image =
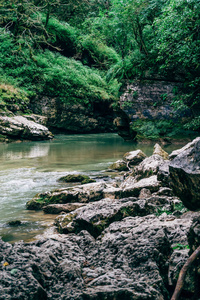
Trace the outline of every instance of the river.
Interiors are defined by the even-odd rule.
[[[0,194],[0,235],[4,241],[12,242],[20,240],[29,241],[35,236],[43,232],[47,227],[51,225],[55,216],[45,214],[41,212],[26,211],[25,203],[38,193],[66,186],[68,185],[57,181],[60,177],[73,172],[81,172],[85,174],[92,175],[99,174],[104,170],[113,162],[121,158],[125,152],[139,149],[143,150],[146,155],[152,155],[153,144],[143,145],[124,141],[116,134],[86,134],[84,135],[58,135],[51,141],[31,142],[27,142],[4,144],[0,144],[0,185],[1,189]],[[22,225],[15,227],[7,225],[9,221],[18,220],[22,221]],[[168,153],[177,148],[177,146],[170,145],[165,149]]]

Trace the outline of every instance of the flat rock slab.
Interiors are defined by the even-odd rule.
[[[43,207],[50,204],[63,204],[79,202],[82,203],[86,203],[91,201],[95,201],[99,200],[103,198],[103,192],[106,187],[106,184],[102,182],[97,182],[95,183],[91,183],[83,185],[79,185],[72,188],[72,187],[64,189],[60,189],[49,192],[37,194],[32,200],[28,201],[26,205],[28,210],[39,210]]]
[[[43,210],[45,213],[52,214],[58,214],[62,212],[63,212],[67,213],[75,210],[85,205],[86,204],[80,203],[71,203],[67,204],[54,204],[48,205],[44,207],[43,206]]]

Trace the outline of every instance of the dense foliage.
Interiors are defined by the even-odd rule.
[[[166,80],[181,81],[184,87],[175,100],[174,105],[179,107],[187,105],[193,109],[195,117],[191,124],[186,124],[186,128],[200,130],[200,109],[199,105],[200,91],[200,0],[70,0],[0,0],[0,22],[1,30],[0,34],[1,44],[0,51],[1,79],[2,83],[9,83],[28,91],[28,95],[40,94],[60,97],[61,101],[88,103],[97,99],[117,99],[120,83],[125,79],[133,80],[137,78],[150,78],[159,77]]]

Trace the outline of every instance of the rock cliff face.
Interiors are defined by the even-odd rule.
[[[34,113],[42,115],[47,117],[47,125],[51,130],[56,131],[62,131],[68,133],[89,133],[106,132],[110,132],[114,131],[113,118],[114,120],[114,114],[113,110],[111,106],[112,103],[108,101],[104,101],[96,102],[91,105],[71,104],[67,104],[57,99],[50,99],[46,97],[41,97],[43,98],[33,100],[35,101],[31,103],[31,109]]]
[[[120,107],[117,112],[118,116],[115,121],[115,123],[119,131],[119,135],[126,139],[126,140],[134,138],[136,136],[137,132],[130,130],[131,125],[137,120],[166,120],[183,121],[184,119],[189,117],[191,113],[189,109],[182,112],[174,111],[171,105],[177,91],[178,86],[180,88],[182,84],[169,82],[161,81],[144,80],[142,81],[134,81],[133,83],[127,82],[125,86],[119,102]]]

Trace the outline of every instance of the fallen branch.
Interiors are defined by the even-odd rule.
[[[172,296],[171,300],[178,300],[179,297],[184,284],[185,279],[186,275],[186,273],[188,269],[191,265],[198,257],[200,254],[200,245],[192,254],[187,260],[183,267],[182,268],[179,274],[179,275],[175,290]]]

